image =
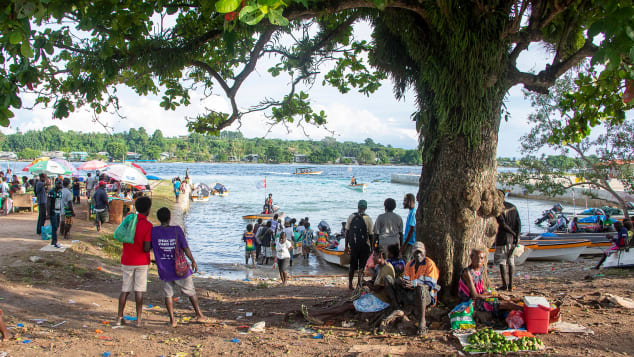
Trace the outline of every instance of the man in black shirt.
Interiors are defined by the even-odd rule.
[[[504,210],[496,219],[498,223],[498,230],[495,242],[496,246],[494,258],[494,264],[500,265],[500,270],[503,286],[499,289],[511,291],[513,284],[512,282],[514,273],[514,259],[513,252],[519,241],[521,226],[521,222],[517,208],[511,203],[504,201]],[[507,269],[508,271],[508,281],[507,278]]]
[[[34,191],[37,198],[38,208],[38,217],[36,229],[36,234],[41,235],[41,229],[44,225],[46,221],[47,212],[46,207],[47,195],[46,184],[47,176],[44,172],[39,175],[39,180],[35,183],[35,187]]]

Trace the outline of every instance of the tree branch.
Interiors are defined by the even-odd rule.
[[[520,83],[524,84],[525,89],[544,94],[548,93],[548,89],[554,84],[557,79],[571,68],[580,63],[584,58],[592,56],[599,48],[593,44],[591,39],[586,39],[584,46],[565,60],[561,62],[547,65],[546,69],[536,75],[530,73],[520,72],[513,63],[509,71],[509,79],[512,86]]]

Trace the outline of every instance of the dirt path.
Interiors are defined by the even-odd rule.
[[[193,316],[188,300],[178,300],[176,305],[180,326],[173,330],[166,325],[168,320],[160,292],[160,284],[155,268],[151,270],[145,304],[146,326],[116,328],[106,323],[115,320],[120,284],[119,260],[105,253],[107,243],[89,222],[76,218],[71,239],[81,241],[75,244],[62,240],[69,248],[63,253],[39,251],[46,243],[34,234],[37,214],[20,213],[0,218],[0,304],[11,333],[18,338],[0,343],[0,353],[7,352],[9,356],[103,356],[106,351],[112,356],[136,355],[145,356],[210,356],[221,355],[242,356],[307,355],[314,356],[459,355],[459,345],[447,328],[446,307],[430,312],[431,332],[426,338],[411,337],[412,327],[406,325],[382,335],[375,334],[367,326],[364,316],[348,314],[327,322],[326,326],[310,326],[295,313],[301,304],[313,307],[335,302],[347,294],[346,281],[338,277],[296,279],[283,288],[272,280],[240,281],[195,279],[203,311],[216,322],[208,325],[197,324],[188,318]],[[634,328],[631,323],[633,310],[616,307],[603,301],[603,295],[608,292],[625,297],[633,298],[634,274],[630,271],[595,271],[587,269],[597,261],[582,259],[574,263],[532,263],[519,266],[518,289],[513,295],[535,294],[547,296],[551,301],[563,300],[562,319],[591,328],[595,335],[553,333],[540,336],[548,348],[544,352],[550,354],[595,356],[626,355],[634,351]],[[266,322],[266,331],[262,333],[247,333],[248,327],[259,321]],[[129,300],[125,314],[133,316],[134,303]],[[112,232],[113,227],[106,224],[104,233]],[[492,280],[496,281],[496,271],[491,271]],[[312,338],[320,333],[324,338]]]

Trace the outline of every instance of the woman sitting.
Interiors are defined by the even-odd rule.
[[[508,297],[501,295],[495,295],[488,293],[483,277],[486,267],[486,251],[479,249],[473,249],[470,256],[471,261],[470,265],[462,271],[459,283],[459,296],[462,301],[467,301],[472,299],[474,307],[477,311],[483,311],[492,313],[496,317],[501,317],[500,310],[522,310],[521,306],[512,302]]]

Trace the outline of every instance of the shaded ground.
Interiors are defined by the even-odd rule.
[[[77,219],[73,229],[72,239],[80,243],[60,242],[71,247],[64,253],[43,252],[38,249],[45,244],[34,233],[37,214],[21,213],[0,218],[0,304],[11,333],[18,338],[0,343],[0,351],[12,356],[102,356],[105,351],[114,356],[132,355],[149,356],[208,356],[223,355],[238,356],[309,355],[314,356],[459,355],[459,345],[447,329],[446,308],[441,307],[432,313],[431,333],[423,338],[412,337],[410,327],[394,328],[387,334],[375,335],[363,316],[349,314],[327,322],[325,326],[309,326],[295,313],[303,303],[310,307],[336,303],[347,296],[346,281],[340,277],[304,278],[292,280],[288,286],[282,287],[272,280],[234,281],[211,279],[197,279],[196,284],[203,311],[216,321],[209,325],[197,324],[187,318],[194,316],[187,300],[179,300],[176,305],[180,326],[173,330],[167,326],[168,319],[160,293],[160,285],[155,268],[151,271],[145,305],[160,306],[146,309],[146,326],[115,328],[106,323],[115,319],[120,285],[119,261],[107,253],[116,250],[109,245],[107,239],[101,239],[89,222]],[[595,271],[588,269],[596,263],[596,259],[580,259],[573,263],[528,263],[520,267],[515,296],[544,295],[552,301],[562,300],[562,319],[590,327],[596,334],[551,334],[539,336],[547,346],[544,354],[601,356],[632,353],[634,349],[634,328],[631,323],[633,311],[602,302],[602,294],[608,292],[633,299],[634,273],[630,270]],[[259,321],[266,322],[266,331],[262,333],[247,333],[248,327]],[[129,300],[125,314],[134,316],[134,303]],[[496,271],[491,271],[491,279],[498,282]],[[113,226],[106,225],[106,233],[112,232]],[[31,319],[46,319],[39,324]],[[323,335],[322,339],[312,338],[319,333]]]

